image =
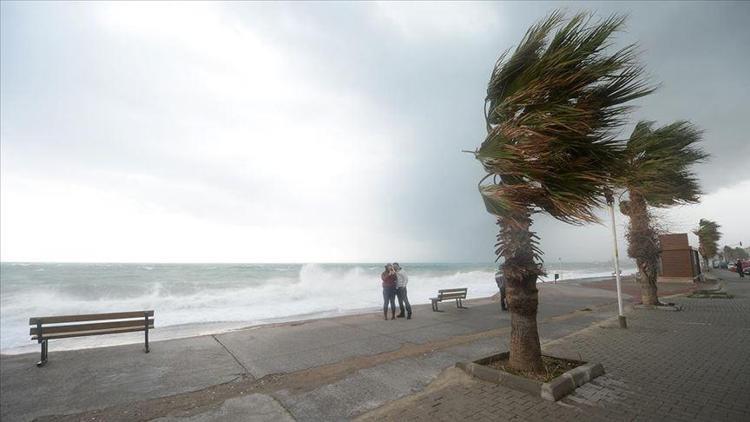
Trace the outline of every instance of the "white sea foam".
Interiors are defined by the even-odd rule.
[[[74,288],[60,284],[37,286],[19,283],[12,286],[3,285],[1,332],[0,345],[3,353],[16,353],[29,350],[28,318],[34,316],[110,312],[122,310],[155,309],[157,331],[168,327],[169,337],[180,337],[186,334],[206,333],[206,326],[216,330],[264,323],[280,319],[350,313],[356,310],[374,310],[382,307],[382,290],[379,275],[380,267],[306,264],[289,269],[282,275],[283,268],[267,268],[263,279],[244,282],[219,283],[195,281],[190,283],[161,281],[150,279],[131,286],[118,285],[91,292],[96,287],[86,286]],[[411,304],[427,303],[439,288],[467,287],[469,298],[490,296],[497,292],[492,267],[478,265],[473,269],[466,266],[459,269],[421,267],[413,272],[405,265],[409,278],[408,290]],[[59,348],[82,347],[140,340],[140,336],[113,336],[93,343],[86,339],[59,340]],[[564,279],[612,275],[611,272],[563,271]],[[161,269],[149,266],[142,268],[150,275]],[[255,267],[241,268],[243,274],[253,271]],[[221,269],[206,266],[205,270],[212,270],[224,274]],[[186,272],[183,277],[189,278],[190,274]]]

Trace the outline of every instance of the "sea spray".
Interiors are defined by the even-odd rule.
[[[181,332],[192,332],[190,324],[235,322],[251,325],[282,319],[306,318],[363,311],[373,311],[382,306],[380,275],[383,266],[374,264],[62,264],[0,263],[0,348],[5,354],[29,349],[33,345],[28,336],[28,318],[35,316],[155,309],[157,330],[179,336]],[[408,292],[412,304],[426,303],[440,288],[468,287],[468,298],[492,296],[498,290],[494,282],[495,264],[414,264],[402,263],[409,277]],[[584,264],[560,264],[548,269],[550,279],[556,270],[562,272],[564,281],[585,277],[599,277],[612,275],[607,262]],[[60,347],[73,348],[87,344],[114,344],[128,338],[122,335],[109,338],[99,338],[93,343],[89,340],[59,340]]]

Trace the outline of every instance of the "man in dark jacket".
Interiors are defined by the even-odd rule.
[[[501,309],[506,312],[508,309],[507,305],[506,292],[504,277],[501,270],[499,268],[495,275],[495,279],[498,287],[500,291],[501,299]]]
[[[743,268],[743,264],[741,259],[738,259],[736,263],[736,265],[737,271],[740,277],[740,278],[744,278]]]
[[[407,292],[408,276],[402,269],[398,263],[393,263],[393,267],[396,273],[397,278],[396,293],[398,300],[398,304],[400,311],[396,318],[402,318],[405,316],[404,312],[406,309],[406,319],[412,319],[412,309],[409,301]]]

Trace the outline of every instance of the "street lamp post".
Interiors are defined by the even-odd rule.
[[[614,207],[614,199],[612,193],[608,192],[606,195],[607,202],[611,219],[611,227],[613,242],[613,256],[615,271],[616,285],[618,305],[618,319],[620,328],[627,328],[627,323],[625,315],[624,317],[621,287],[621,281],[619,263],[619,257],[617,241]]]

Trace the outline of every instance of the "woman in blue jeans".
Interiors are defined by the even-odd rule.
[[[395,301],[397,277],[393,267],[391,264],[385,265],[385,270],[381,275],[383,291],[383,297],[384,303],[383,305],[384,319],[388,321],[388,305],[390,302],[391,310],[391,320],[395,320]]]

